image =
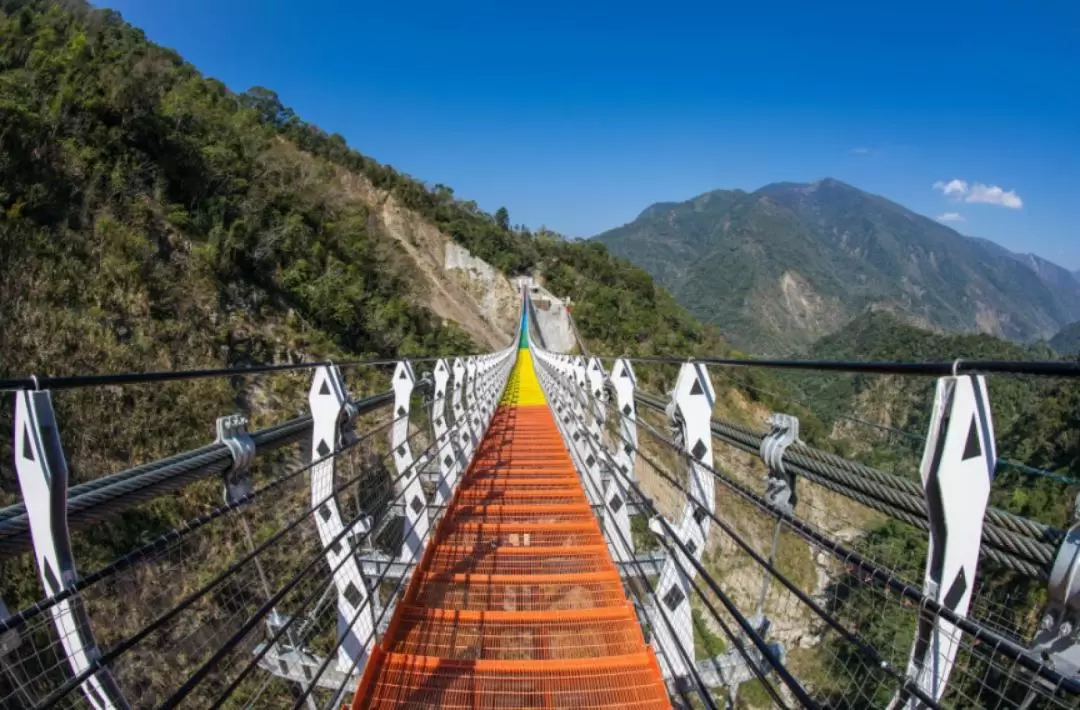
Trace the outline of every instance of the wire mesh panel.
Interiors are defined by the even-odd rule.
[[[517,612],[470,612],[455,610],[409,608],[403,615],[398,635],[388,645],[389,652],[442,657],[458,660],[551,660],[632,654],[640,651],[641,637],[632,611],[625,604],[608,608],[591,609],[584,613],[575,611]]]

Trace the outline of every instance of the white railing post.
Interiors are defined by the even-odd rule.
[[[14,437],[15,466],[31,531],[35,562],[48,597],[52,597],[73,586],[78,579],[69,536],[67,514],[68,468],[49,391],[21,391],[16,394]],[[85,672],[101,654],[80,595],[75,595],[51,607],[50,614],[69,666],[75,675]],[[106,710],[129,707],[110,671],[103,667],[86,678],[80,685],[80,689],[94,710]]]
[[[637,449],[637,425],[635,400],[636,379],[629,360],[621,358],[615,361],[609,380],[616,394],[616,406],[619,412],[619,437],[612,444],[614,466],[620,471],[610,476],[605,494],[605,505],[612,517],[618,535],[612,537],[614,558],[620,562],[628,562],[635,558],[635,548],[630,522],[627,487],[623,479],[634,480]]]
[[[689,361],[681,366],[669,409],[688,459],[690,472],[688,490],[695,501],[687,500],[684,506],[681,523],[671,526],[695,559],[700,562],[706,543],[711,520],[709,514],[715,512],[714,480],[710,471],[713,462],[712,449],[711,418],[715,395],[705,365]],[[650,610],[653,621],[652,626],[661,649],[671,649],[677,643],[684,651],[679,654],[663,654],[664,671],[667,676],[677,678],[689,676],[694,669],[687,668],[683,658],[694,658],[694,635],[689,597],[692,579],[696,576],[696,569],[677,546],[673,546],[672,552],[664,563],[657,588],[660,603],[667,608],[675,636],[659,616],[663,612],[654,605]],[[658,534],[664,534],[664,527],[657,521],[651,521],[650,528]]]
[[[927,440],[920,466],[930,525],[930,537],[923,593],[961,618],[967,615],[975,581],[983,529],[983,522],[996,465],[996,446],[985,377],[965,375],[938,378]],[[943,618],[920,615],[907,670],[909,678],[936,701],[942,697],[959,648],[961,631]],[[900,690],[891,703],[891,707],[922,708],[923,703]]]
[[[371,518],[361,515],[350,525],[357,526],[343,536],[344,526],[334,491],[336,456],[331,456],[341,445],[341,426],[346,417],[347,393],[339,371],[335,366],[322,366],[316,370],[309,393],[309,404],[312,416],[311,460],[313,464],[310,475],[312,507],[315,513],[314,518],[329,569],[334,570],[334,582],[337,593],[338,633],[343,640],[338,650],[338,669],[344,673],[363,669],[370,654],[373,643],[374,619],[372,605],[368,604],[368,613],[360,613],[369,596],[358,561],[352,552],[349,537],[370,533]]]

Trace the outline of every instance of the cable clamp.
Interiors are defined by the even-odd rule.
[[[1045,611],[1031,648],[1032,654],[1047,659],[1055,670],[1073,678],[1080,678],[1080,586],[1080,522],[1076,522],[1067,532],[1056,554],[1047,584],[1048,599]]]
[[[252,493],[253,489],[250,474],[250,468],[255,456],[255,444],[247,429],[248,419],[239,413],[220,417],[216,420],[217,442],[223,444],[228,448],[234,462],[224,474],[225,494],[225,501],[230,504]]]
[[[763,438],[758,452],[768,468],[765,496],[772,505],[787,513],[791,513],[796,501],[794,476],[786,471],[783,458],[788,448],[799,441],[799,421],[796,415],[773,413],[767,421],[771,429]]]

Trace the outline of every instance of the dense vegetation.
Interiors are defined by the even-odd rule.
[[[879,431],[841,419],[842,414],[911,434],[924,435],[933,395],[934,378],[867,375],[834,376],[790,375],[786,379],[802,401],[811,403],[843,450],[858,450],[857,444],[873,443],[865,458],[904,475],[916,476],[921,441],[884,435]],[[1075,479],[1080,479],[1080,434],[1074,426],[1080,414],[1080,386],[1073,382],[1049,378],[990,376],[988,383],[999,456]],[[867,312],[835,334],[819,340],[808,353],[816,359],[903,361],[942,361],[961,356],[974,359],[1026,360],[1055,358],[1046,346],[1023,346],[986,335],[934,333],[909,324],[889,312]],[[1071,516],[1073,492],[1052,478],[1028,474],[1002,463],[994,488],[994,504],[1062,528]]]
[[[734,346],[757,354],[789,354],[834,331],[870,305],[886,305],[911,314],[929,325],[957,330],[986,331],[1020,341],[1051,337],[1061,326],[1080,317],[1080,283],[1049,262],[1025,260],[992,243],[965,237],[949,228],[891,202],[830,178],[811,184],[776,183],[752,192],[718,190],[684,202],[655,204],[630,223],[595,237],[617,254],[646,269],[701,321],[717,325]]]

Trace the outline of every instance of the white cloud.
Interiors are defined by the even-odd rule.
[[[961,214],[956,212],[947,212],[936,217],[937,220],[943,222],[961,222],[966,221],[965,217]]]
[[[933,188],[940,190],[945,196],[955,196],[958,198],[968,192],[968,182],[958,179],[954,179],[946,183],[939,180],[933,184]]]
[[[1024,204],[1014,190],[1006,191],[996,185],[990,186],[977,183],[972,186],[970,193],[964,198],[967,203],[980,203],[997,205],[1013,209],[1020,209]]]
[[[978,182],[971,184],[964,180],[958,179],[953,179],[948,182],[938,181],[933,184],[933,188],[942,192],[942,194],[956,201],[963,201],[969,203],[988,204],[1000,206],[1012,209],[1020,209],[1023,205],[1023,201],[1013,189],[1007,191],[996,185],[986,185]]]
[[[865,147],[858,147],[851,149],[850,153],[857,155],[868,155],[872,152],[869,148]]]

